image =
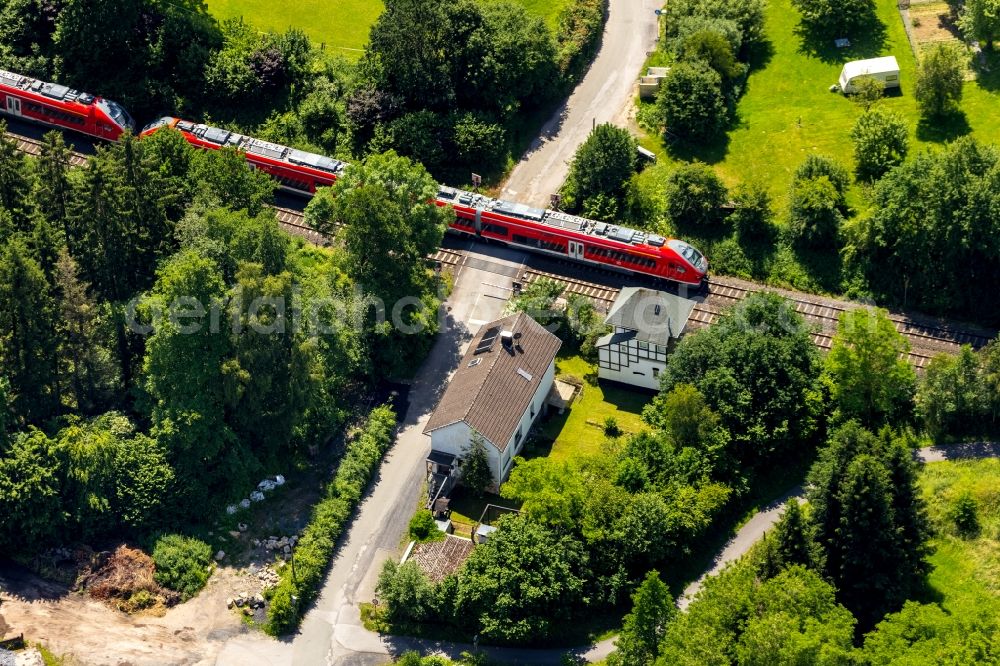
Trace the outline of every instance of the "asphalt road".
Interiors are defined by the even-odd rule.
[[[657,19],[654,10],[662,6],[662,0],[610,0],[608,17],[600,50],[586,75],[569,98],[544,125],[540,134],[514,169],[502,191],[502,197],[538,206],[548,206],[551,194],[560,190],[568,171],[569,163],[578,147],[587,137],[594,125],[609,122],[619,126],[626,126],[634,92],[634,85],[649,51],[654,50],[657,36]]]

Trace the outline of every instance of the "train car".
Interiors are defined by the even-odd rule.
[[[63,85],[45,82],[0,69],[0,111],[9,116],[48,126],[70,130],[103,140],[117,141],[124,131],[134,132],[136,128],[135,122],[123,107],[117,103],[91,94],[77,91]]]
[[[631,273],[639,273],[699,288],[704,288],[708,267],[707,259],[696,249],[686,242],[639,231],[618,225],[590,220],[558,211],[536,208],[448,187],[440,187],[436,201],[439,206],[451,205],[457,214],[450,230],[455,232],[492,240],[532,251]]]
[[[274,177],[283,189],[299,194],[310,195],[315,193],[317,187],[332,185],[346,166],[344,162],[328,157],[295,149],[243,135],[227,130],[170,117],[164,117],[144,127],[140,136],[148,136],[163,127],[176,128],[190,144],[203,149],[216,150],[228,146],[235,147],[244,153],[250,165]]]

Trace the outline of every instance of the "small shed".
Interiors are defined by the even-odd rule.
[[[885,89],[900,87],[899,76],[899,66],[895,56],[885,56],[880,58],[852,61],[845,64],[840,75],[839,84],[842,91],[846,94],[855,92],[853,84],[854,80],[866,76],[882,82]]]

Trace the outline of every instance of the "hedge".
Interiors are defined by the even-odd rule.
[[[292,577],[292,567],[283,567],[278,585],[271,592],[265,631],[274,636],[287,634],[297,628],[302,613],[317,596],[337,542],[378,465],[393,440],[396,422],[395,414],[389,406],[384,405],[372,411],[361,433],[350,443],[333,479],[327,486],[326,495],[314,508],[312,517],[294,551],[295,578]],[[296,602],[291,601],[294,594]]]
[[[605,19],[607,15],[607,0],[576,0],[565,7],[559,15],[557,34],[557,64],[566,83],[574,84],[582,77],[596,53],[603,31]]]

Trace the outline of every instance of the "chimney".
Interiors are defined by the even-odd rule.
[[[513,343],[514,337],[512,332],[508,330],[503,330],[500,335],[502,344],[506,350],[513,351]]]

